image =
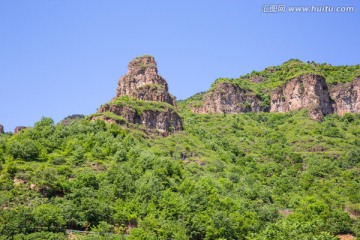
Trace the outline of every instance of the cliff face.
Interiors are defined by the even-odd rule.
[[[216,85],[214,89],[204,96],[203,106],[193,106],[191,110],[195,113],[236,113],[255,112],[264,111],[268,110],[263,104],[260,98],[250,91],[245,90],[236,85],[229,82],[223,82]]]
[[[360,113],[360,76],[356,77],[351,83],[330,85],[328,88],[325,78],[319,75],[307,73],[295,77],[280,87],[274,90],[270,94],[270,109],[264,101],[251,90],[244,90],[235,83],[227,82],[221,82],[216,84],[214,88],[205,94],[200,104],[195,104],[191,106],[192,112],[204,114],[209,113],[238,113],[267,111],[274,112],[287,112],[302,109],[307,109],[311,118],[317,121],[321,121],[325,115],[335,113],[342,115],[347,112],[356,113]]]
[[[178,114],[170,108],[167,108],[162,111],[150,110],[144,110],[140,112],[133,108],[129,106],[122,106],[106,104],[99,108],[99,112],[110,112],[123,117],[128,123],[144,125],[146,127],[150,129],[156,129],[161,130],[164,132],[177,131],[182,130],[182,120]]]
[[[342,116],[346,113],[359,113],[360,111],[360,76],[359,76],[354,79],[352,83],[347,83],[343,85],[338,84],[330,86],[330,95],[333,101],[334,101],[333,106],[335,112]]]
[[[294,78],[280,88],[274,91],[271,95],[271,112],[285,112],[307,108],[309,111],[309,116],[313,119],[318,121],[322,120],[324,115],[328,114],[333,113],[332,103],[331,105],[329,90],[325,80],[326,79],[321,76],[313,74],[304,74]]]
[[[176,111],[175,104],[175,99],[169,94],[167,82],[158,73],[157,66],[155,60],[152,56],[145,56],[136,58],[129,63],[128,68],[128,73],[119,80],[115,98],[110,102],[101,106],[97,112],[105,115],[98,115],[94,117],[113,123],[122,124],[137,124],[142,125],[148,129],[155,129],[166,135],[170,132],[182,130],[182,120]],[[105,113],[111,113],[118,117],[111,118],[111,115]]]

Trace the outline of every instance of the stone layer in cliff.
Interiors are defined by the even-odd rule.
[[[357,76],[351,83],[341,84],[335,84],[331,86],[330,87],[330,94],[331,98],[333,101],[333,110],[341,116],[345,114],[346,113],[359,113],[360,111],[360,76]]]
[[[303,74],[299,76],[294,78],[278,89],[274,91],[271,95],[271,105],[270,112],[287,112],[301,109],[305,108],[309,110],[309,115],[313,120],[321,121],[325,115],[333,113],[333,110],[330,98],[329,90],[324,77],[314,74]]]
[[[151,129],[157,129],[163,132],[167,132],[178,131],[182,130],[182,120],[173,108],[165,106],[163,109],[146,109],[139,111],[139,109],[130,105],[124,105],[122,104],[118,105],[109,103],[104,105],[100,107],[98,111],[101,113],[110,112],[122,117],[126,120],[127,123],[134,124],[139,124]]]
[[[216,83],[215,87],[206,94],[203,99],[203,104],[200,106],[192,106],[192,111],[195,113],[240,113],[251,112],[268,111],[268,109],[263,103],[260,97],[257,96],[254,92],[240,88],[239,86],[230,82],[221,82],[217,84]]]
[[[360,76],[356,77],[351,83],[341,84],[336,84],[328,86],[324,77],[318,74],[304,73],[289,80],[282,86],[270,92],[270,103],[264,103],[264,100],[250,90],[244,90],[235,83],[226,81],[217,83],[209,92],[204,95],[201,101],[194,102],[190,105],[192,112],[205,114],[208,113],[238,113],[267,111],[274,112],[286,112],[307,109],[310,117],[317,121],[321,121],[325,115],[336,113],[340,115],[347,113],[360,113]]]

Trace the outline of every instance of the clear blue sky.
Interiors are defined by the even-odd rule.
[[[235,77],[273,65],[278,65],[291,58],[298,58],[304,61],[311,60],[322,63],[326,62],[335,65],[352,65],[360,63],[360,1],[333,1],[221,0],[173,1],[167,0],[0,0],[0,121],[5,127],[5,131],[12,131],[16,125],[31,126],[43,116],[50,117],[57,122],[63,118],[74,113],[87,114],[94,113],[101,104],[110,100],[115,94],[118,79],[127,72],[127,63],[138,55],[152,54],[158,62],[159,73],[168,81],[171,93],[179,99],[184,99],[200,91],[207,90],[215,79],[221,77]],[[263,4],[276,4],[285,2],[287,6],[317,5],[344,6],[355,6],[355,13],[265,13],[261,11]]]

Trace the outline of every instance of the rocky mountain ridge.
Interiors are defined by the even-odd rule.
[[[209,114],[210,113],[225,113],[266,112],[286,112],[303,109],[308,109],[309,116],[316,121],[321,121],[325,115],[335,113],[341,115],[348,113],[360,113],[360,67],[358,65],[348,73],[344,74],[353,81],[342,83],[337,81],[328,83],[327,79],[332,77],[331,72],[333,69],[328,65],[325,66],[326,71],[321,72],[317,69],[304,71],[304,69],[295,69],[300,65],[295,65],[290,61],[293,68],[285,66],[286,72],[280,68],[271,67],[260,73],[253,73],[249,75],[235,80],[229,79],[221,79],[213,84],[212,88],[194,101],[190,100],[186,100],[186,107],[189,107],[193,113]],[[271,77],[281,70],[286,73],[272,79]],[[295,75],[287,80],[282,80],[286,74]],[[304,63],[301,62],[301,67],[306,68]],[[338,77],[342,75],[333,74]]]

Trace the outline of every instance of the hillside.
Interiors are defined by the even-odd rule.
[[[286,112],[305,108],[309,110],[309,115],[313,120],[321,121],[325,115],[335,113],[342,115],[347,112],[360,112],[360,65],[350,66],[332,66],[328,64],[319,64],[312,62],[304,62],[294,59],[286,62],[279,66],[269,67],[259,72],[254,71],[237,79],[220,78],[215,81],[207,92],[200,93],[182,102],[182,110],[187,108],[196,113],[223,113],[266,112]]]
[[[272,67],[234,79],[221,79],[216,81],[209,91],[178,102],[169,94],[166,81],[158,74],[155,60],[150,56],[144,56],[129,62],[129,72],[120,79],[115,98],[99,107],[98,112],[89,116],[73,115],[56,125],[52,119],[44,117],[33,126],[19,130],[16,134],[0,132],[0,239],[145,239],[280,239],[309,239],[335,240],[341,235],[360,236],[360,116],[357,112],[357,78],[360,66],[332,66],[291,60],[278,67]],[[301,108],[271,112],[273,92],[286,94],[291,82],[294,89],[297,82],[304,83],[304,93],[291,94],[291,101],[307,96],[310,101],[300,101]],[[324,113],[322,109],[305,105],[316,99],[323,99],[324,93],[314,90],[319,82],[328,86],[332,112]],[[340,104],[335,105],[334,92],[343,96],[350,93],[348,104],[355,107],[339,113]],[[213,104],[214,96],[239,101],[236,106],[219,101],[220,105]],[[316,108],[323,115],[314,121],[311,113]],[[220,91],[218,86],[226,87],[232,91]],[[223,112],[205,112],[210,109],[219,109]],[[207,104],[211,107],[195,111]],[[326,99],[318,105],[324,106]]]

